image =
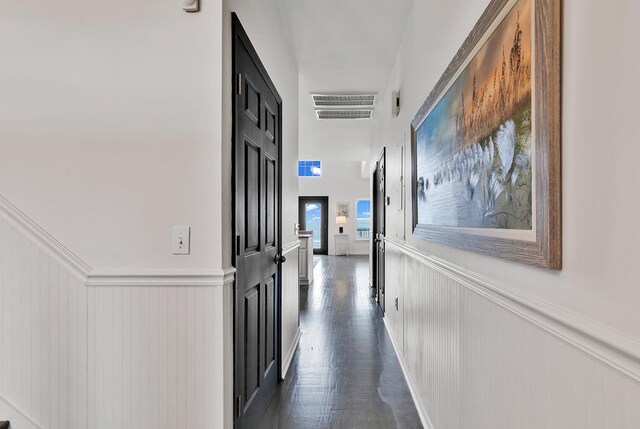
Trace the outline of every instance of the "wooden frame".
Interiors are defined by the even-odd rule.
[[[349,202],[339,202],[337,203],[336,204],[336,216],[343,216],[347,218],[351,217],[350,216],[350,206]]]
[[[412,223],[413,235],[447,245],[549,269],[561,269],[562,264],[561,237],[561,22],[561,0],[532,0],[532,39],[531,61],[534,72],[531,77],[532,97],[531,113],[534,119],[532,129],[535,142],[532,157],[535,168],[530,190],[534,195],[532,234],[536,240],[524,240],[489,234],[465,228],[419,224],[418,218],[417,131],[468,60],[506,7],[514,4],[513,0],[492,0],[418,112],[411,123],[412,148]]]

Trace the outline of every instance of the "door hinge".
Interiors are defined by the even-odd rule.
[[[236,237],[236,255],[239,256],[240,254],[240,249],[241,237],[242,236],[238,235]]]
[[[240,73],[238,74],[237,85],[237,93],[238,95],[242,95],[243,80],[243,76],[242,73]]]
[[[237,417],[241,417],[242,415],[242,395],[237,395],[235,398],[235,416]]]

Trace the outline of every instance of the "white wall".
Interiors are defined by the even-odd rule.
[[[2,374],[10,374],[0,386],[0,411],[10,413],[15,429],[37,427],[50,428],[151,427],[220,427],[232,418],[223,401],[230,397],[231,348],[229,298],[233,294],[228,275],[222,269],[222,8],[219,2],[202,1],[202,10],[194,15],[183,12],[179,3],[143,0],[132,3],[120,0],[91,4],[77,0],[50,2],[36,0],[23,5],[4,3],[0,8],[0,95],[0,193],[81,258],[55,249],[65,249],[48,235],[45,241],[33,241],[26,215],[3,230],[21,250],[11,248],[1,254],[0,301],[4,307]],[[191,256],[171,256],[171,226],[192,226]],[[82,260],[82,269],[69,274],[67,258]],[[16,335],[16,327],[23,326],[22,335]]]
[[[92,4],[79,0],[45,1],[35,0],[28,4],[2,3],[0,14],[0,95],[0,153],[0,193],[96,269],[198,269],[221,265],[219,197],[221,182],[220,134],[221,130],[221,7],[205,0],[200,14],[183,13],[179,2],[131,1],[117,0]],[[171,226],[192,225],[192,251],[190,257],[171,256]]]
[[[350,215],[344,228],[344,233],[349,235],[350,243],[350,253],[358,255],[369,255],[370,240],[356,240],[356,199],[368,199],[371,192],[370,187],[370,180],[361,178],[361,163],[356,161],[326,161],[322,159],[322,177],[299,177],[299,188],[300,196],[316,196],[329,197],[328,218],[328,251],[330,255],[335,254],[334,235],[338,233],[339,227],[336,223],[337,202],[349,202]]]
[[[633,138],[638,109],[634,100],[640,97],[640,87],[636,78],[640,69],[640,62],[632,54],[640,31],[634,23],[640,16],[640,5],[630,0],[617,2],[615,7],[593,0],[564,0],[563,27],[563,271],[546,271],[437,244],[410,236],[411,218],[406,216],[407,241],[395,239],[402,249],[442,261],[454,270],[460,268],[483,278],[498,291],[514,290],[531,300],[553,308],[582,327],[591,326],[603,335],[605,343],[617,342],[615,332],[619,332],[634,358],[627,361],[612,345],[606,349],[636,375],[640,356],[640,317],[636,307],[640,294],[634,269],[638,256],[639,229],[633,226],[633,219],[640,217],[640,196],[634,189],[640,178],[634,161],[640,151]],[[581,414],[619,417],[625,413],[628,426],[605,423],[599,427],[635,427],[640,419],[628,400],[633,397],[637,410],[638,386],[636,381],[593,386],[581,399],[585,402],[551,412],[536,391],[577,392],[584,388],[580,375],[532,378],[537,372],[562,368],[568,372],[575,364],[584,371],[610,374],[611,366],[600,360],[594,369],[573,352],[548,345],[553,335],[547,329],[541,338],[531,330],[531,320],[522,324],[513,303],[507,305],[509,317],[500,315],[502,306],[491,308],[474,299],[435,293],[440,283],[431,281],[427,269],[388,255],[388,269],[397,279],[389,284],[387,295],[404,296],[405,305],[413,304],[412,313],[425,315],[422,320],[406,315],[388,319],[396,336],[404,338],[403,354],[417,390],[429,388],[444,395],[446,389],[471,389],[482,372],[488,381],[495,376],[503,376],[489,359],[475,361],[471,373],[459,372],[461,360],[476,352],[469,336],[463,335],[441,359],[453,368],[452,378],[436,383],[428,364],[429,354],[445,337],[425,337],[423,333],[438,326],[424,318],[434,308],[450,302],[460,304],[458,317],[476,317],[473,328],[477,334],[491,336],[499,317],[514,330],[507,335],[487,339],[485,352],[497,359],[500,354],[514,355],[521,371],[513,370],[509,381],[527,388],[512,393],[523,399],[531,397],[529,404],[502,404],[501,412],[511,405],[530,416],[533,411],[557,417],[558,427],[580,427]],[[426,1],[416,0],[385,96],[398,89],[402,92],[400,117],[392,119],[388,111],[380,117],[372,151],[372,160],[382,146],[408,136],[409,123],[489,2],[485,0]],[[505,421],[489,422],[490,417],[481,413],[496,407],[498,398],[508,398],[508,385],[485,385],[475,397],[478,401],[473,409],[470,402],[460,402],[460,426],[439,418],[451,404],[431,401],[432,396],[420,395],[422,404],[432,416],[437,427],[509,427]],[[624,399],[612,410],[606,411],[606,399],[612,391],[611,398],[619,398],[618,392],[624,392]],[[388,220],[394,229],[403,219],[391,216]],[[517,427],[539,427],[532,418]],[[469,423],[466,417],[477,417],[481,425]],[[528,341],[539,346],[533,351],[526,349]],[[418,295],[433,293],[429,299],[420,300]],[[590,343],[585,346],[587,352],[598,346]],[[607,375],[597,383],[610,383]],[[556,365],[545,369],[544,360]],[[490,388],[494,395],[481,395]],[[597,427],[597,419],[587,423]],[[406,194],[410,203],[410,186]]]

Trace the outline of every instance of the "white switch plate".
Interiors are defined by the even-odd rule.
[[[175,255],[190,255],[190,226],[174,226],[172,236],[172,253]]]

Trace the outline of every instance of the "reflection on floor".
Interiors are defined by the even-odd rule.
[[[263,428],[422,428],[420,420],[382,320],[382,315],[370,294],[368,280],[369,270],[367,257],[350,257],[316,256],[313,285],[301,289],[301,325],[302,335],[299,346],[285,381],[281,383],[270,405],[263,423]]]

